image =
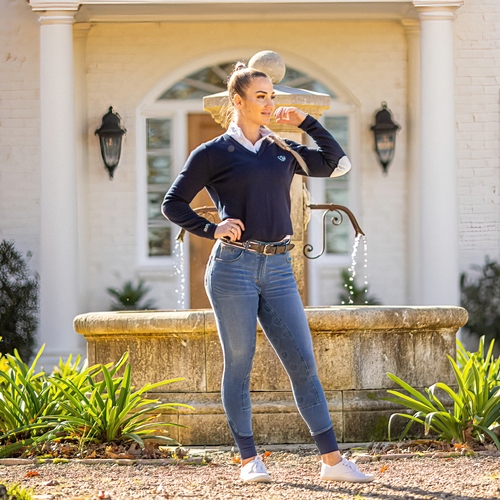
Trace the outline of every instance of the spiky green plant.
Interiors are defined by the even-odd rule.
[[[132,281],[126,281],[121,289],[111,288],[107,288],[107,291],[114,299],[111,305],[111,309],[116,311],[125,310],[153,310],[156,308],[154,300],[147,300],[146,302],[142,302],[146,294],[150,291],[150,287],[146,286],[143,280],[140,280],[136,286]]]
[[[383,399],[396,403],[415,411],[413,415],[398,413],[391,415],[389,422],[389,440],[391,436],[390,430],[393,417],[400,416],[410,420],[401,437],[405,436],[414,421],[424,425],[426,435],[431,429],[447,441],[465,443],[472,440],[484,443],[488,436],[500,450],[500,443],[493,429],[496,423],[500,421],[500,387],[497,383],[498,373],[494,371],[498,366],[498,360],[494,361],[492,355],[493,346],[491,346],[485,359],[482,350],[475,353],[468,352],[459,344],[459,366],[452,357],[448,355],[456,380],[458,391],[454,390],[444,383],[437,383],[425,389],[425,395],[413,388],[395,375],[388,373],[389,378],[402,387],[409,395],[393,390],[386,391],[396,397]],[[440,399],[437,394],[438,389],[443,391],[453,400],[453,410],[448,410]]]
[[[52,439],[57,435],[66,435],[88,443],[120,443],[134,441],[144,448],[144,440],[150,439],[161,440],[172,443],[176,441],[163,435],[159,431],[167,427],[180,425],[167,422],[157,422],[157,413],[177,411],[179,406],[193,408],[183,404],[161,403],[157,400],[145,398],[144,394],[157,388],[183,379],[174,379],[146,385],[140,389],[134,391],[131,385],[131,368],[129,362],[125,366],[123,377],[114,377],[117,367],[102,366],[103,381],[97,383],[91,376],[87,377],[89,385],[87,391],[83,391],[68,380],[55,378],[51,380],[68,399],[59,404],[65,409],[66,415],[45,416],[43,420],[53,422],[53,431],[45,439]],[[128,356],[126,352],[116,366],[122,366]]]
[[[66,412],[60,403],[67,397],[61,391],[44,372],[35,372],[36,365],[44,349],[44,344],[29,367],[22,359],[17,351],[12,355],[6,355],[7,370],[0,372],[0,379],[4,382],[0,387],[0,443],[6,443],[13,440],[29,440],[48,431],[50,427],[41,418],[47,415],[61,415]],[[99,365],[88,368],[85,364],[84,369],[67,376],[74,386],[80,390],[86,390],[88,384],[87,377],[96,374],[101,370]]]

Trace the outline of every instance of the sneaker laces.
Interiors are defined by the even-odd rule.
[[[251,465],[249,468],[249,472],[258,473],[267,473],[267,471],[263,462],[261,456],[256,456],[253,460],[248,463],[247,465]]]
[[[343,459],[342,462],[344,465],[350,469],[355,472],[360,472],[358,468],[354,462]]]

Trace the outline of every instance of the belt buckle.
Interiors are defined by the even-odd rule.
[[[276,252],[276,247],[273,245],[267,244],[269,245],[265,245],[264,248],[263,254],[266,255],[274,255]]]

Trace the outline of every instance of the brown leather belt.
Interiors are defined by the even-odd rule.
[[[283,254],[295,247],[295,245],[289,243],[283,242],[267,244],[263,244],[256,242],[248,241],[244,243],[234,242],[230,241],[225,238],[221,238],[221,241],[225,244],[236,247],[241,248],[258,253],[266,255],[272,255]]]

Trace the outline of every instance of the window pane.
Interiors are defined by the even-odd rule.
[[[350,244],[352,227],[348,218],[343,212],[343,223],[339,226],[335,226],[330,223],[331,217],[327,217],[328,223],[326,226],[326,252],[329,254],[345,254],[350,252]],[[324,193],[325,203],[332,204],[337,204],[347,206],[349,202],[349,173],[337,178],[325,179],[325,191]],[[349,146],[349,118],[346,116],[325,116],[324,120],[325,128],[327,128],[340,145],[346,154],[348,154]],[[338,215],[333,213],[331,215]]]
[[[147,119],[147,149],[150,150],[166,148],[169,148],[171,144],[171,119]]]
[[[170,184],[171,180],[171,157],[166,155],[161,155],[157,156],[149,154],[147,159],[148,165],[148,184]]]
[[[162,256],[171,256],[171,227],[148,227],[149,253],[149,257]]]
[[[151,223],[151,219],[158,219],[162,221],[168,222],[167,221],[161,212],[161,204],[164,197],[164,193],[156,192],[148,192],[148,219]]]
[[[334,226],[331,222],[332,217],[338,217],[338,213],[332,212],[327,216],[326,233],[326,252],[330,254],[342,254],[349,253],[350,247],[350,236],[351,226],[348,218],[342,211],[343,220],[341,226]],[[335,179],[325,179],[325,201],[328,205],[332,203],[346,206],[348,202],[348,190],[344,187],[347,183],[343,182],[339,186],[335,183]]]
[[[348,155],[349,144],[348,135],[349,137],[348,121],[348,117],[344,116],[326,116],[324,124],[326,129],[330,132],[340,145],[346,154]]]
[[[147,185],[148,249],[149,257],[166,256],[171,256],[171,238],[172,232],[171,223],[165,219],[161,212],[161,205],[165,192],[169,189],[172,179],[172,161],[169,149],[171,145],[171,119],[151,119],[146,119],[147,135]]]

